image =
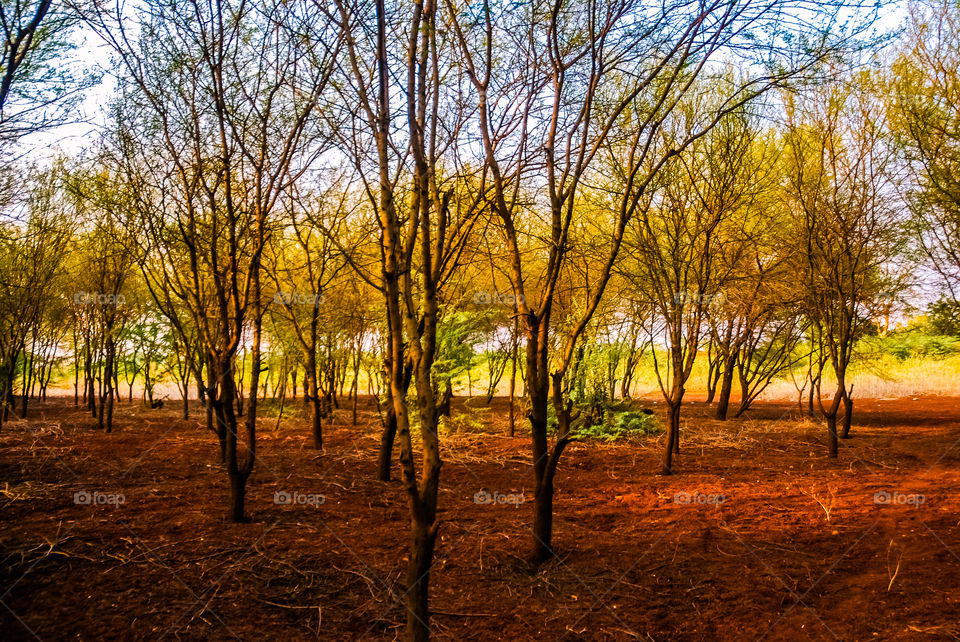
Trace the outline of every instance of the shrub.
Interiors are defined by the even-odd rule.
[[[615,441],[623,439],[635,439],[661,432],[662,430],[654,415],[635,411],[627,411],[623,412],[607,412],[604,422],[592,426],[577,429],[575,433],[578,438],[594,439],[607,442]]]

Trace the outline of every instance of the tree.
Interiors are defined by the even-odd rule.
[[[651,352],[658,384],[668,407],[668,429],[661,469],[662,474],[674,474],[673,455],[679,452],[681,407],[689,378],[708,329],[708,323],[727,302],[724,293],[744,261],[750,227],[748,223],[758,188],[758,178],[765,159],[756,151],[757,129],[749,112],[743,109],[727,114],[701,137],[696,134],[705,127],[700,118],[712,119],[718,108],[716,84],[704,82],[664,131],[659,144],[671,149],[692,138],[685,151],[669,162],[651,199],[638,215],[628,243],[630,261],[624,267],[639,296],[644,296],[655,313],[647,330],[653,346],[665,345],[665,356],[659,357],[655,348]],[[727,344],[721,400],[728,399],[738,349]]]
[[[786,47],[795,50],[787,64],[734,88],[721,112],[729,111],[813,64],[838,44],[826,36],[836,24],[835,6],[801,3],[824,21],[824,31],[813,34],[789,17],[790,3],[667,3],[652,9],[634,0],[610,3],[579,0],[519,7],[486,1],[477,7],[450,12],[466,71],[478,97],[475,119],[493,192],[489,205],[500,224],[508,254],[508,270],[525,336],[527,388],[535,480],[533,559],[538,564],[553,555],[552,540],[554,479],[560,457],[572,438],[571,425],[577,417],[564,382],[578,349],[577,344],[601,301],[615,265],[627,226],[648,196],[647,192],[666,162],[715,124],[720,115],[672,147],[656,145],[662,126],[712,58],[724,51],[736,56],[746,42],[768,62]],[[561,278],[568,275],[567,254],[589,216],[604,211],[607,226],[593,244],[602,261],[575,285],[579,304],[555,350],[552,331]],[[606,156],[614,167],[618,189],[595,189],[591,197],[602,206],[583,207],[593,181],[612,174],[598,167]],[[798,55],[795,46],[780,39],[787,31],[811,38]],[[548,403],[553,405],[558,424],[552,448],[548,440]]]
[[[101,347],[103,360],[98,366],[100,408],[96,414],[99,427],[109,433],[113,427],[113,411],[115,399],[118,395],[115,384],[117,377],[117,341],[129,316],[129,309],[126,304],[135,267],[135,253],[131,248],[136,242],[130,231],[136,228],[123,218],[130,211],[116,188],[120,183],[108,173],[84,173],[79,171],[70,177],[68,188],[77,202],[77,210],[87,227],[82,237],[82,260],[84,267],[82,275],[77,275],[78,282],[86,283],[87,287],[76,296],[75,304],[89,306],[96,344]]]
[[[344,210],[345,191],[335,182],[329,189],[314,196],[300,194],[294,185],[284,207],[286,216],[284,228],[274,237],[267,270],[274,282],[273,306],[285,319],[302,354],[304,369],[304,398],[309,407],[314,448],[322,450],[322,418],[327,414],[322,393],[321,351],[325,337],[336,336],[334,321],[338,311],[343,318],[344,300],[340,297],[327,299],[327,290],[346,266],[338,247],[331,241],[332,237],[345,238],[348,211]]]
[[[836,387],[831,403],[825,406],[817,384],[817,400],[827,423],[830,457],[838,457],[838,437],[849,438],[853,410],[852,387],[847,378],[856,343],[870,322],[872,307],[884,298],[897,262],[905,247],[903,220],[899,220],[894,203],[894,178],[891,173],[895,155],[882,102],[877,97],[877,83],[867,70],[837,83],[811,90],[804,96],[787,100],[788,128],[787,136],[788,172],[791,210],[795,213],[795,235],[801,248],[797,273],[803,275],[803,306],[810,324],[814,350],[820,354],[818,361],[830,364]],[[841,402],[844,408],[842,433],[837,432],[837,419]]]
[[[27,340],[43,332],[44,318],[60,294],[56,289],[64,283],[61,279],[71,232],[64,195],[62,166],[58,163],[45,170],[33,170],[26,196],[14,205],[9,222],[0,226],[0,403],[3,407],[0,413],[0,426],[6,418],[18,377],[18,364],[28,362],[23,353],[28,349]],[[21,384],[24,416],[30,386],[25,375]]]
[[[75,48],[70,36],[77,21],[77,15],[69,5],[49,0],[3,0],[0,4],[0,38],[4,44],[0,61],[0,142],[11,143],[26,134],[48,128],[63,122],[68,118],[82,90],[91,84],[95,77],[82,71],[69,55]]]
[[[480,211],[481,192],[471,191],[470,173],[458,165],[458,134],[465,124],[460,77],[447,36],[438,29],[442,23],[436,1],[416,2],[412,6],[378,0],[373,3],[336,2],[340,25],[346,37],[345,83],[337,83],[349,108],[342,125],[342,150],[358,169],[370,212],[379,226],[380,279],[367,279],[382,293],[386,318],[386,368],[400,454],[403,485],[408,496],[411,532],[406,578],[407,638],[422,641],[429,638],[428,590],[433,554],[438,531],[437,504],[441,464],[438,421],[450,389],[441,393],[434,373],[443,286],[457,266],[463,245]],[[421,437],[422,471],[417,475],[410,425],[416,420]],[[415,411],[408,409],[407,388],[412,381],[416,393]],[[393,99],[396,92],[405,100]]]
[[[922,251],[937,274],[947,294],[954,303],[960,302],[960,129],[960,75],[956,72],[960,61],[960,7],[954,2],[932,3],[912,2],[910,8],[905,40],[891,69],[892,97],[890,115],[892,128],[905,154],[912,181],[908,201],[913,213],[913,226]]]
[[[735,374],[740,382],[740,404],[735,416],[740,416],[773,379],[795,364],[794,350],[802,337],[802,313],[794,277],[794,245],[789,236],[789,213],[785,202],[782,182],[784,174],[779,152],[782,142],[774,130],[763,130],[760,119],[749,116],[728,132],[743,141],[742,157],[732,164],[729,157],[712,168],[727,184],[718,189],[715,182],[700,180],[698,185],[711,186],[712,198],[724,198],[734,201],[732,235],[718,246],[718,267],[724,273],[722,289],[707,310],[709,333],[708,357],[712,356],[709,384],[716,393],[716,418],[727,419]]]
[[[214,4],[148,2],[127,16],[122,7],[111,12],[101,8],[86,17],[119,57],[124,74],[116,137],[117,161],[126,177],[127,195],[146,237],[141,265],[150,260],[156,268],[143,271],[157,305],[175,327],[185,320],[170,307],[173,301],[187,308],[206,362],[206,396],[225,443],[225,457],[231,492],[229,519],[243,522],[246,483],[255,464],[257,404],[262,359],[262,323],[266,308],[261,287],[263,253],[273,225],[278,200],[323,151],[311,118],[320,100],[336,45],[320,13],[283,2],[253,6],[241,0]],[[242,454],[234,402],[237,396],[236,354],[244,341],[249,345],[252,365]],[[139,38],[130,34],[127,21],[140,27]],[[180,329],[185,345],[189,335]]]

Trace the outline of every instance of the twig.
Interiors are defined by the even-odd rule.
[[[898,555],[895,568],[891,575],[890,562],[890,551],[894,545],[894,540],[891,538],[888,548],[887,561],[888,573],[890,580],[887,589],[888,593],[890,591],[899,572],[903,551],[900,551],[899,555]]]

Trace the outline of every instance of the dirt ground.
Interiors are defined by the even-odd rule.
[[[463,399],[455,407],[454,433],[444,435],[440,533],[431,587],[432,626],[438,640],[752,639],[931,640],[960,639],[960,399],[930,397],[856,401],[853,438],[843,443],[838,461],[825,457],[825,428],[787,404],[760,404],[743,419],[717,423],[702,402],[686,407],[678,476],[656,475],[662,438],[627,444],[573,443],[563,457],[557,479],[555,537],[559,558],[534,572],[525,562],[531,539],[532,481],[529,438],[506,436],[506,403],[500,399],[464,419]],[[399,484],[374,481],[378,420],[368,399],[354,427],[345,408],[326,424],[325,452],[313,451],[304,419],[262,419],[258,461],[249,484],[249,524],[226,522],[227,473],[215,460],[215,439],[201,427],[200,408],[185,422],[176,409],[150,410],[122,404],[114,435],[97,432],[93,418],[63,399],[33,405],[29,420],[12,419],[0,430],[0,639],[397,639],[403,632],[402,582],[407,530],[405,494]]]

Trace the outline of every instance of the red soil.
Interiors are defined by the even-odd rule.
[[[534,572],[525,561],[531,538],[532,482],[529,439],[505,437],[505,402],[454,422],[460,431],[444,436],[440,532],[430,592],[434,634],[441,639],[693,639],[752,639],[934,640],[960,637],[960,401],[949,398],[856,401],[853,438],[843,442],[839,460],[826,458],[822,424],[797,419],[795,407],[761,403],[742,420],[715,422],[701,402],[687,408],[678,476],[656,475],[662,439],[615,445],[575,442],[564,455],[557,478],[555,537],[559,558]],[[248,488],[249,524],[225,522],[227,479],[197,410],[189,421],[178,420],[176,408],[154,411],[122,405],[114,435],[96,432],[93,419],[61,400],[34,406],[30,420],[12,420],[0,430],[0,576],[0,637],[7,639],[392,639],[403,635],[402,583],[407,529],[405,494],[399,484],[374,481],[378,422],[369,406],[354,427],[343,409],[326,426],[326,452],[311,451],[305,420],[262,419],[259,458]],[[120,505],[76,505],[74,494],[83,491],[124,495]],[[276,505],[274,492],[324,495],[323,505]],[[525,505],[474,503],[478,491],[526,496]],[[877,492],[890,492],[891,504],[875,503]],[[723,494],[722,504],[705,496]]]

